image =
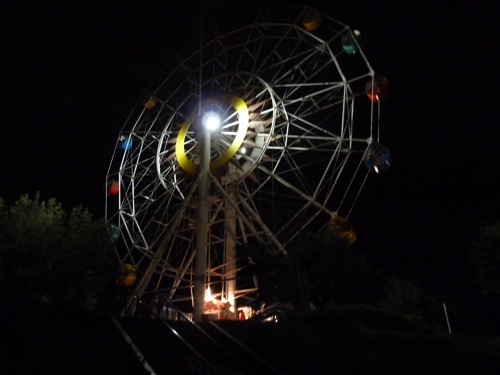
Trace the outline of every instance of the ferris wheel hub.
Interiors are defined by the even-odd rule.
[[[233,113],[229,113],[229,117],[237,116],[237,129],[231,142],[226,149],[221,152],[219,156],[210,162],[210,170],[213,171],[219,168],[229,161],[234,156],[241,146],[245,137],[248,128],[249,120],[249,113],[247,105],[243,99],[233,94],[228,93],[224,93],[213,96],[209,99],[203,101],[200,106],[202,122],[205,116],[213,118],[216,116],[220,119],[224,114],[228,115],[228,108],[224,108],[223,104],[228,104],[233,108]],[[176,155],[179,166],[185,171],[189,173],[194,174],[198,172],[198,164],[188,157],[185,149],[186,135],[193,122],[201,116],[196,116],[197,110],[189,118],[184,121],[180,128],[175,146]]]

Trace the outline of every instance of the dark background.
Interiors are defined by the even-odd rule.
[[[441,294],[460,296],[469,254],[479,228],[500,218],[498,150],[499,136],[498,11],[494,1],[328,1],[251,1],[205,2],[202,13],[205,29],[234,15],[249,12],[248,22],[253,22],[252,11],[260,5],[290,6],[307,4],[362,32],[365,53],[376,72],[388,77],[392,86],[392,96],[382,107],[382,140],[393,153],[393,166],[387,173],[371,176],[350,218],[358,234],[357,248],[379,265],[385,273],[401,275]],[[0,195],[10,204],[22,194],[41,191],[43,199],[54,197],[68,209],[79,204],[89,208],[96,217],[103,217],[104,195],[102,188],[119,131],[142,92],[158,84],[179,53],[197,50],[200,33],[200,1],[89,1],[85,2],[21,1],[2,6],[1,14],[1,54],[2,68],[0,112]]]

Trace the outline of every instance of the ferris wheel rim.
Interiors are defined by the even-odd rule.
[[[112,220],[118,218],[124,233],[124,252],[119,255],[120,262],[131,262],[139,267],[158,256],[157,251],[164,241],[159,237],[176,230],[171,237],[182,242],[176,255],[172,241],[163,251],[172,255],[171,259],[163,255],[157,272],[172,278],[177,277],[178,287],[190,277],[188,253],[195,222],[192,216],[198,202],[189,199],[189,193],[197,184],[198,165],[195,161],[196,137],[192,128],[200,115],[198,105],[223,102],[234,110],[238,125],[237,131],[231,128],[227,139],[219,145],[219,154],[212,161],[210,172],[214,231],[225,218],[216,216],[224,211],[224,204],[232,205],[241,226],[248,233],[238,233],[234,240],[239,244],[259,237],[266,238],[282,250],[287,239],[286,232],[291,231],[295,235],[304,229],[304,224],[296,225],[295,219],[309,224],[318,218],[318,212],[330,218],[338,215],[339,207],[330,205],[329,200],[337,190],[337,178],[357,154],[360,159],[372,140],[372,132],[364,136],[356,136],[353,129],[354,101],[359,95],[351,88],[374,74],[363,53],[359,54],[366,63],[366,72],[350,79],[343,72],[329,43],[300,26],[297,19],[290,23],[271,24],[272,27],[289,28],[290,39],[283,38],[276,42],[259,29],[255,38],[248,37],[239,51],[236,47],[220,46],[233,54],[256,59],[264,48],[275,48],[269,55],[277,60],[265,67],[265,76],[246,68],[245,64],[236,59],[238,65],[229,69],[222,54],[203,61],[203,66],[196,67],[196,53],[204,51],[205,46],[182,61],[182,66],[173,70],[153,92],[157,108],[142,108],[131,129],[124,125],[130,141],[137,145],[124,152],[117,176],[121,190],[118,210],[106,217]],[[259,218],[261,207],[268,213],[274,210],[278,195],[285,197],[283,212],[293,206],[295,211],[274,230]],[[260,26],[256,23],[225,34],[243,39]],[[212,65],[217,69],[224,67],[220,74],[197,80],[183,77],[201,77],[203,70]],[[222,241],[221,234],[213,234],[210,245],[219,246]],[[312,152],[321,155],[305,164],[306,154]],[[287,50],[293,51],[294,55],[279,62]],[[338,73],[338,79],[323,79],[331,72]],[[253,149],[248,155],[240,151],[245,145]],[[172,214],[162,207],[163,202],[177,213]],[[306,71],[315,65],[319,67],[313,75]],[[326,112],[328,120],[318,119],[318,115]],[[312,81],[299,83],[300,76]],[[269,203],[256,204],[257,198]],[[339,33],[347,27],[341,23]],[[248,67],[263,66],[262,62]],[[219,273],[214,271],[209,274],[215,277]],[[339,35],[329,39],[339,41]],[[216,39],[205,44],[219,43]],[[267,55],[263,61],[272,62]],[[274,191],[274,184],[282,189]],[[227,196],[220,192],[230,190]],[[251,95],[259,95],[260,101]],[[346,182],[350,187],[353,180]],[[248,35],[242,30],[250,30]]]

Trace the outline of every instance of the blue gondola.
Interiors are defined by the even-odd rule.
[[[363,160],[368,169],[377,173],[387,171],[390,167],[392,162],[392,158],[390,153],[387,147],[380,143],[372,143],[368,148],[364,155]]]
[[[132,146],[132,141],[129,137],[121,136],[119,139],[119,145],[120,149],[124,150],[129,150]]]
[[[360,41],[360,33],[358,30],[354,30],[351,34],[351,32],[347,32],[342,36],[341,41],[342,46],[344,50],[347,54],[354,54],[358,52],[359,51]]]

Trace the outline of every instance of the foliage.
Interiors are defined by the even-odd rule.
[[[376,293],[376,284],[377,272],[371,266],[364,257],[355,255],[352,250],[350,243],[342,237],[330,232],[316,234],[310,233],[303,234],[291,247],[289,251],[291,268],[296,292],[296,305],[301,308],[306,308],[313,305],[317,308],[324,309],[340,304],[355,303],[373,303]]]
[[[40,193],[36,193],[34,200],[30,200],[28,195],[23,195],[14,205],[10,210],[10,215],[9,222],[12,226],[12,239],[20,262],[26,265],[38,266],[46,269],[50,269],[52,260],[55,255],[54,253],[59,246],[64,234],[64,230],[63,226],[65,218],[65,213],[60,204],[56,202],[53,198],[46,201],[40,201]]]
[[[478,233],[478,241],[472,247],[470,259],[470,267],[472,271],[471,287],[467,296],[470,300],[464,313],[467,317],[468,326],[468,330],[488,335],[500,333],[500,318],[497,312],[500,301],[500,221],[483,226]]]
[[[284,301],[288,301],[291,297],[291,289],[289,271],[289,264],[287,258],[282,254],[275,251],[272,246],[264,245],[247,245],[237,248],[237,255],[240,260],[240,266],[244,267],[248,278],[253,280],[257,280],[258,286],[258,296],[261,302],[267,304],[271,304]]]
[[[382,307],[389,310],[401,313],[418,314],[422,314],[422,305],[424,301],[424,294],[422,289],[417,285],[405,280],[401,280],[395,276],[392,276],[389,280],[386,286],[385,295],[379,304]]]
[[[2,230],[2,228],[6,228],[8,223],[7,213],[6,211],[4,199],[0,198],[0,289],[4,288],[5,282],[5,273],[4,262],[3,258],[2,251],[3,244],[5,244],[7,240],[5,230]]]
[[[248,260],[247,269],[257,278],[259,286],[259,297],[268,305],[280,302],[285,303],[292,302],[295,308],[299,310],[307,310],[311,308],[324,309],[337,304],[352,303],[369,303],[374,301],[376,293],[376,272],[363,257],[354,254],[349,243],[343,238],[331,232],[317,234],[306,233],[298,237],[294,243],[289,246],[287,257],[277,252],[270,246],[246,246],[239,248],[237,254],[240,259]]]
[[[445,318],[443,312],[442,304],[437,302],[434,298],[426,294],[420,286],[407,280],[403,280],[393,275],[385,284],[385,288],[383,296],[377,304],[377,308],[396,314],[401,314],[405,316],[424,321],[426,325],[436,332],[445,330]]]
[[[15,283],[20,287],[31,288],[35,279],[39,279],[44,273],[50,271],[55,253],[59,247],[64,233],[63,225],[65,218],[65,214],[60,205],[53,199],[42,201],[38,192],[32,200],[26,195],[21,196],[4,214],[6,225],[2,227],[2,236],[5,240],[2,244],[1,254],[5,264],[6,274],[6,282]]]
[[[480,230],[479,236],[479,240],[474,249],[472,256],[472,263],[476,272],[476,279],[477,283],[481,288],[483,293],[496,299],[500,298],[500,221],[499,221],[491,225],[487,225]]]
[[[48,297],[62,301],[80,303],[97,288],[98,280],[102,277],[106,263],[106,255],[111,249],[111,242],[103,222],[94,219],[87,209],[80,207],[73,208],[68,215],[54,198],[46,200],[41,199],[39,192],[32,198],[23,194],[10,208],[0,201],[0,260],[3,267],[2,278],[4,287],[26,295]]]
[[[300,322],[308,326],[321,328],[336,333],[354,332],[362,330],[377,330],[407,332],[429,332],[431,329],[422,317],[415,315],[403,314],[371,306],[361,305],[342,305],[321,311],[311,312],[300,317]]]

